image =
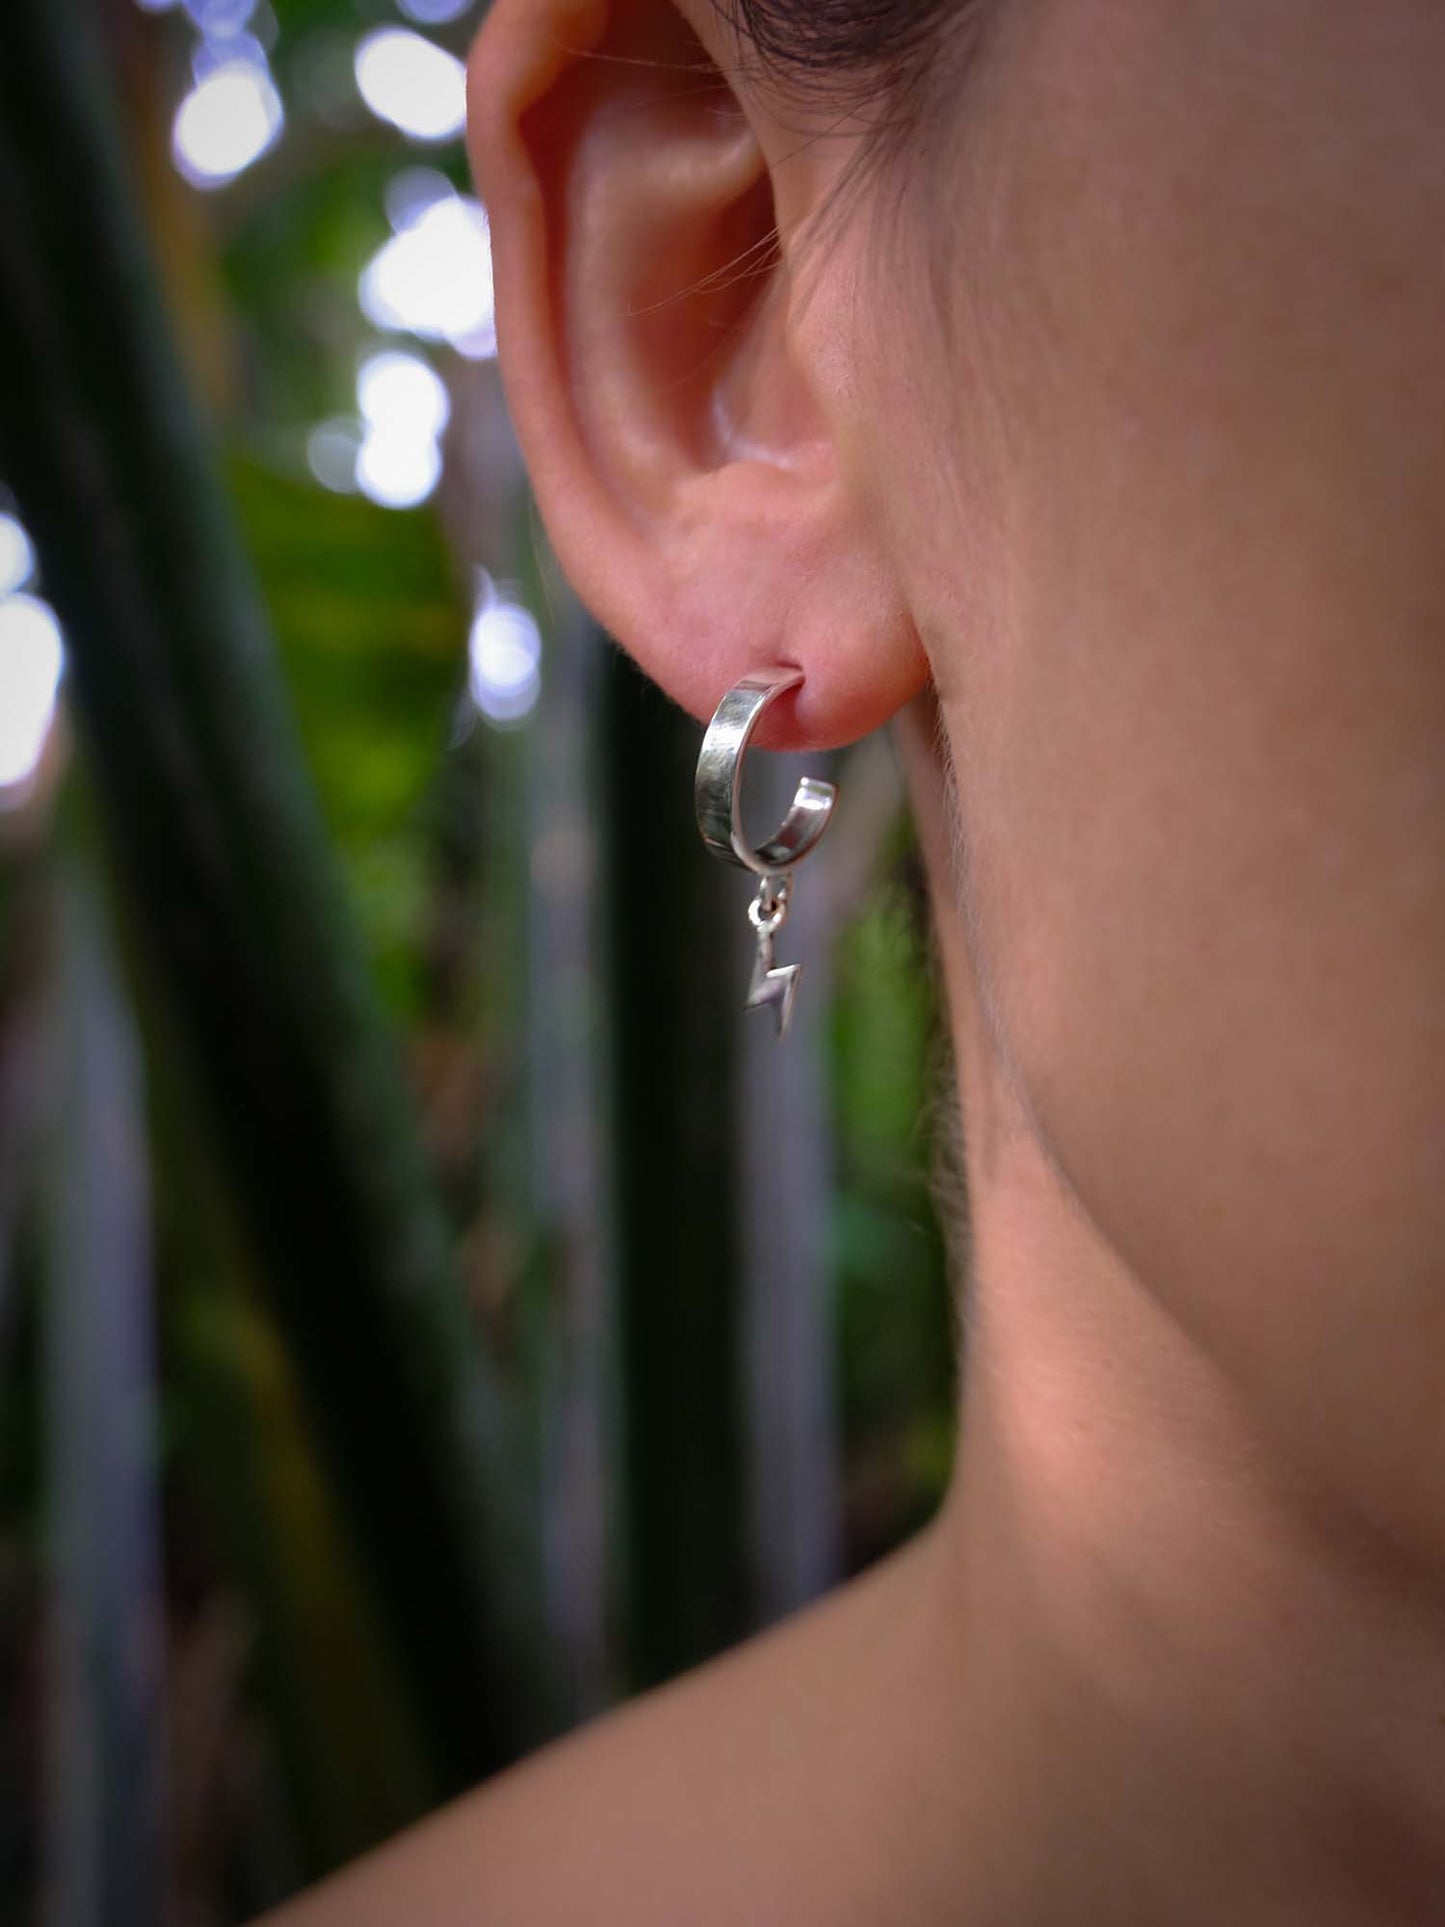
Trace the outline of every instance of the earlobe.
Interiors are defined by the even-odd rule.
[[[777,163],[755,108],[730,87],[705,40],[710,0],[691,0],[693,24],[673,0],[496,0],[472,58],[470,96],[472,157],[491,218],[503,376],[541,511],[562,564],[584,601],[672,697],[704,719],[727,689],[761,661],[797,662],[806,677],[797,698],[780,703],[767,740],[813,747],[853,739],[887,718],[926,678],[923,657],[861,503],[852,498],[839,443],[848,433],[809,364],[820,335],[815,288],[807,337],[794,330],[790,246],[776,231],[774,200]]]

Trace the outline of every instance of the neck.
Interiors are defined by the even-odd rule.
[[[934,1545],[960,1683],[958,1771],[984,1802],[1004,1919],[1339,1922],[1440,1919],[1445,1888],[1445,1614],[1433,1589],[1373,1547],[1363,1529],[1291,1470],[1222,1376],[1105,1245],[1051,1168],[992,1061],[971,1087],[989,1100],[965,1106],[973,1232],[960,1469]]]
[[[971,1896],[970,1919],[1009,1921],[1309,1922],[1311,1927],[1445,1918],[1445,1611],[1437,1576],[1404,1571],[1357,1520],[1291,1468],[1257,1416],[1101,1237],[1047,1157],[978,1011],[960,928],[941,931],[962,1097],[970,1206],[970,1254],[960,1457],[953,1488],[931,1539],[930,1697],[921,1717],[935,1757],[932,1863],[944,1892]],[[940,868],[940,815],[919,809],[934,876]],[[940,1663],[955,1684],[951,1701],[936,1689]]]

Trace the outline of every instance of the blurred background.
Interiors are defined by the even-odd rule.
[[[794,1030],[780,1047],[766,1012],[744,1019],[750,881],[706,858],[691,819],[698,727],[645,685],[576,604],[549,558],[511,435],[494,360],[488,226],[463,162],[463,57],[480,12],[465,0],[9,0],[0,27],[0,1683],[0,1922],[206,1927],[246,1920],[564,1728],[715,1653],[885,1553],[929,1517],[947,1477],[954,1409],[950,1292],[932,1182],[947,1081],[921,879],[892,745],[880,737],[830,760],[843,794],[832,830],[802,873],[781,954],[807,964]],[[767,830],[797,780],[788,758],[752,758],[749,805]]]

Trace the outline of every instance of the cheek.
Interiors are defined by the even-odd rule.
[[[1120,4],[1036,9],[1038,36],[1011,81],[1028,111],[999,130],[997,250],[980,251],[979,350],[1005,434],[965,415],[953,436],[988,510],[966,541],[983,552],[968,583],[937,536],[915,589],[934,635],[976,879],[985,964],[1008,1041],[1054,1154],[1125,1261],[1252,1394],[1296,1448],[1412,1543],[1439,1546],[1445,1503],[1445,811],[1445,282],[1434,237],[1445,231],[1445,147],[1421,101],[1445,83],[1445,26],[1402,4],[1384,48],[1366,47],[1344,6],[1161,9]],[[1090,47],[1105,13],[1120,27],[1108,67]],[[913,482],[913,514],[949,512]]]

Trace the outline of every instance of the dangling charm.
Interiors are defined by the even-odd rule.
[[[774,966],[774,936],[786,919],[792,884],[789,876],[765,876],[761,880],[757,897],[748,907],[748,916],[757,935],[758,947],[745,1007],[750,1010],[772,1006],[775,1012],[778,1038],[782,1038],[787,1032],[802,971],[801,964]]]
[[[802,681],[802,670],[782,666],[754,672],[734,686],[719,704],[703,740],[696,772],[696,812],[705,847],[718,858],[753,872],[760,880],[758,895],[747,911],[759,943],[745,1009],[773,1008],[780,1039],[789,1026],[802,968],[801,964],[775,965],[774,938],[787,916],[792,887],[791,868],[815,847],[828,823],[838,793],[834,784],[807,776],[800,781],[789,813],[773,836],[756,850],[748,845],[742,833],[740,805],[742,761],[756,725],[767,704]]]

